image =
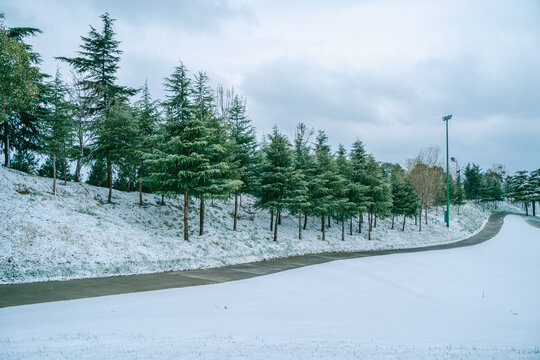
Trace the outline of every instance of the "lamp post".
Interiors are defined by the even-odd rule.
[[[442,119],[446,124],[446,186],[447,209],[446,212],[446,227],[449,227],[449,207],[450,203],[449,196],[449,162],[448,141],[448,122],[452,117],[451,113],[450,115],[444,116],[443,115]]]

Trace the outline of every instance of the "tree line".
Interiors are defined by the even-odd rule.
[[[428,211],[445,203],[445,170],[440,166],[437,149],[426,149],[402,168],[399,164],[381,163],[368,153],[360,140],[355,141],[349,151],[342,144],[333,152],[324,131],[319,131],[313,140],[314,131],[305,124],[298,124],[292,142],[276,128],[258,144],[254,128],[246,112],[246,99],[230,89],[212,87],[205,71],[192,72],[181,62],[164,80],[165,100],[157,101],[152,98],[146,82],[139,90],[120,85],[117,78],[121,51],[113,28],[114,21],[107,12],[101,16],[102,26],[99,30],[91,26],[88,34],[81,37],[81,44],[76,57],[57,57],[58,61],[68,64],[72,72],[70,83],[65,81],[58,70],[53,77],[39,71],[40,58],[24,41],[25,37],[38,34],[40,30],[32,28],[10,28],[0,25],[0,100],[1,137],[6,166],[29,172],[36,170],[36,154],[46,155],[47,160],[37,171],[38,175],[53,177],[52,192],[56,192],[56,179],[80,181],[82,165],[91,167],[87,183],[108,188],[107,202],[112,202],[114,189],[139,192],[139,206],[143,205],[143,192],[155,193],[165,198],[183,198],[184,239],[189,240],[189,209],[195,198],[199,202],[199,234],[204,235],[206,204],[208,200],[235,197],[231,229],[237,230],[239,202],[243,193],[256,197],[255,207],[269,212],[269,226],[276,242],[282,215],[294,216],[298,221],[298,239],[307,227],[308,216],[320,219],[321,238],[325,239],[326,229],[336,222],[340,224],[342,237],[365,231],[369,240],[378,219],[391,217],[393,229],[398,218],[403,232],[408,218],[414,218],[419,230],[428,220]],[[482,173],[479,166],[467,164],[463,181],[459,167],[450,182],[451,202],[459,208],[467,199],[485,202],[496,202],[506,197],[524,203],[527,213],[530,202],[535,215],[535,202],[539,200],[539,169],[531,173],[520,172],[511,177],[496,169]],[[72,161],[76,164],[73,173],[70,168]]]

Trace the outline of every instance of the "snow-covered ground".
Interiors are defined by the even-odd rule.
[[[471,203],[461,208],[459,217],[453,207],[450,230],[444,226],[441,210],[429,214],[427,225],[423,224],[423,230],[420,234],[413,222],[408,218],[405,232],[401,232],[401,219],[397,220],[396,229],[390,230],[390,219],[379,220],[371,241],[367,241],[365,227],[362,234],[358,234],[355,220],[354,235],[341,242],[341,226],[334,223],[328,231],[326,242],[321,240],[319,219],[311,216],[302,240],[297,240],[297,218],[285,214],[279,230],[279,242],[273,243],[268,212],[252,209],[253,199],[244,195],[240,213],[238,232],[232,231],[233,200],[207,202],[206,235],[198,237],[198,201],[194,200],[191,207],[191,242],[183,241],[182,205],[178,199],[166,199],[166,206],[161,206],[159,196],[144,194],[146,206],[138,207],[138,193],[113,191],[113,205],[106,204],[107,189],[77,183],[59,184],[57,197],[51,194],[52,179],[36,177],[0,167],[0,284],[130,274],[214,267],[308,253],[413,247],[460,240],[480,230],[491,212]]]
[[[402,254],[331,262],[229,283],[23,306],[0,309],[0,359],[120,359],[129,358],[152,359],[540,359],[540,231],[517,216],[508,216],[501,231],[495,238],[476,246],[449,250]]]

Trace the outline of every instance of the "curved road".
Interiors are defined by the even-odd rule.
[[[73,280],[41,282],[21,284],[0,285],[0,307],[4,307],[38,303],[127,293],[172,288],[212,284],[244,279],[269,274],[286,270],[335,260],[382,255],[447,249],[475,245],[481,243],[494,237],[501,230],[506,213],[498,213],[491,215],[485,227],[477,234],[467,239],[453,243],[414,248],[351,252],[347,253],[329,253],[298,256],[230,266],[219,268],[149,274]]]

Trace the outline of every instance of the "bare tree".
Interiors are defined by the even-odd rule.
[[[420,152],[418,156],[413,159],[408,160],[407,165],[408,175],[419,197],[421,206],[424,210],[425,216],[425,224],[427,224],[427,215],[431,206],[436,200],[442,186],[443,170],[440,164],[440,150],[436,147],[428,147]],[[421,229],[421,221],[420,223],[420,231]]]
[[[76,162],[76,167],[74,177],[74,181],[79,182],[81,170],[85,157],[85,149],[90,139],[89,134],[89,127],[91,120],[89,112],[89,105],[92,99],[90,97],[87,91],[85,91],[82,85],[82,79],[80,75],[74,72],[71,72],[72,83],[70,86],[70,102],[75,105],[74,119],[76,130],[77,149]]]

